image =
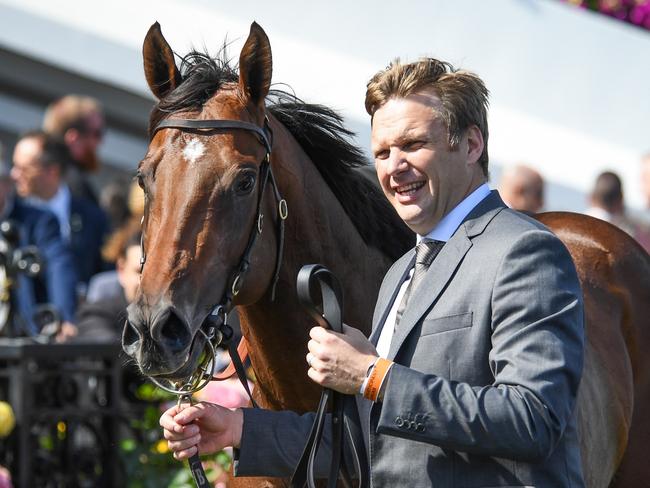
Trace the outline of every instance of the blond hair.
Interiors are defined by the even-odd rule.
[[[465,132],[471,126],[477,126],[484,139],[484,149],[478,161],[485,175],[488,171],[488,133],[487,114],[489,93],[484,83],[476,74],[462,70],[457,70],[449,63],[432,58],[423,58],[416,62],[404,64],[398,59],[393,60],[387,68],[376,73],[368,83],[365,101],[366,112],[371,116],[391,98],[404,98],[421,90],[432,89],[440,100],[442,108],[439,112],[447,128],[449,145],[452,150],[456,148]]]
[[[93,114],[97,113],[103,116],[103,110],[101,104],[95,99],[89,96],[77,95],[67,95],[49,104],[44,115],[42,126],[43,130],[56,137],[62,138],[69,129],[74,128],[82,132],[86,129],[86,120]]]

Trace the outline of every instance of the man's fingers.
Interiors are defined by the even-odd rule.
[[[323,385],[324,379],[325,381],[325,377],[323,374],[313,368],[313,367],[309,369],[307,373],[311,380],[320,385]]]
[[[315,341],[319,343],[326,343],[333,339],[338,334],[335,332],[324,328],[319,326],[315,326],[310,331],[310,337]]]
[[[200,433],[196,435],[185,439],[177,440],[169,440],[168,443],[169,449],[175,452],[180,452],[188,450],[192,447],[198,445],[201,439]]]
[[[174,423],[171,428],[164,427],[163,435],[166,440],[174,440],[172,441],[181,440],[199,434],[200,430],[199,427],[193,424],[182,426]]]
[[[197,419],[202,417],[206,411],[203,405],[199,403],[195,405],[189,406],[181,406],[180,410],[174,417],[174,421],[182,425],[185,425],[192,422]]]
[[[175,405],[164,412],[159,421],[160,426],[165,429],[174,430],[174,427],[178,424],[174,421],[174,417],[178,412],[178,406]]]
[[[173,457],[177,460],[181,461],[187,459],[192,456],[198,452],[198,448],[195,446],[190,447],[190,448],[176,452],[173,453]]]

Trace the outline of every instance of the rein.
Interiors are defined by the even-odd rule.
[[[331,404],[332,451],[326,488],[335,488],[340,474],[345,488],[352,488],[352,479],[350,474],[356,472],[358,479],[358,488],[369,488],[369,467],[355,396],[343,394],[328,388],[324,388],[321,397],[314,422],[299,462],[295,469],[290,481],[291,488],[315,488],[315,462],[322,436],[327,414],[327,408]],[[330,271],[321,265],[304,265],[299,272],[297,279],[297,293],[300,302],[310,315],[320,326],[343,334],[342,321],[342,291],[340,283]],[[354,471],[350,470],[343,453],[351,454]],[[314,288],[318,290],[320,297],[320,304],[313,302]]]
[[[278,242],[275,268],[271,285],[271,301],[275,300],[275,294],[283,257],[285,224],[288,213],[288,205],[280,193],[270,163],[270,158],[272,147],[272,133],[266,117],[263,128],[244,121],[220,119],[205,120],[183,119],[164,119],[153,129],[152,138],[160,129],[171,128],[189,131],[221,131],[244,130],[256,135],[265,148],[265,155],[260,164],[258,181],[259,188],[255,221],[249,235],[248,242],[236,269],[227,283],[230,283],[220,301],[212,307],[212,311],[204,321],[199,330],[204,339],[207,353],[193,374],[183,383],[165,384],[152,377],[148,377],[155,385],[167,392],[178,395],[178,404],[184,401],[191,403],[193,393],[203,388],[215,378],[216,358],[216,347],[223,342],[227,344],[232,364],[254,407],[258,407],[250,392],[242,360],[232,339],[233,333],[227,322],[228,315],[233,307],[233,298],[237,296],[241,289],[244,275],[250,267],[250,256],[258,236],[262,233],[264,217],[263,212],[263,197],[269,180],[277,203],[278,214],[277,227]],[[197,453],[189,459],[189,465],[197,487],[206,488],[210,486]],[[145,221],[143,216],[141,246],[142,255],[140,263],[142,273],[146,262],[145,245]]]

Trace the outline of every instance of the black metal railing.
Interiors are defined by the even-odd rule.
[[[125,474],[120,458],[120,440],[136,435],[130,430],[129,421],[142,413],[143,406],[132,398],[133,384],[141,381],[133,370],[124,366],[125,358],[119,345],[99,344],[40,344],[25,338],[0,339],[0,400],[6,401],[12,406],[16,419],[16,427],[9,437],[0,441],[0,463],[10,468],[15,488],[23,487],[72,488],[126,486]]]

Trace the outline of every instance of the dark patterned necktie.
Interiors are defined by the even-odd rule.
[[[444,245],[444,241],[425,239],[420,242],[416,247],[416,256],[413,274],[401,301],[396,314],[395,328],[397,328],[403,313],[408,303],[411,294],[415,291],[426,274],[429,267]]]

